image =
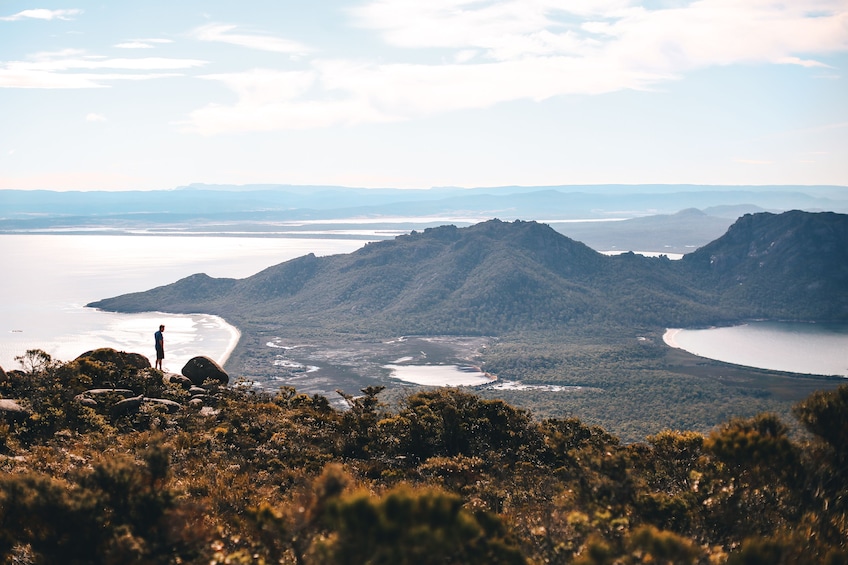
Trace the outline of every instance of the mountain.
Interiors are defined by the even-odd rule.
[[[848,215],[795,212],[777,214],[763,213],[743,216],[720,238],[678,261],[630,254],[608,257],[537,222],[491,220],[465,228],[443,226],[368,244],[354,253],[319,258],[311,254],[277,265],[244,279],[217,279],[198,274],[152,290],[98,301],[88,306],[127,312],[145,311],[202,312],[221,315],[239,327],[284,325],[346,333],[502,335],[509,332],[555,330],[565,325],[659,327],[723,323],[755,317],[848,321]]]
[[[716,292],[723,307],[734,310],[747,309],[751,317],[827,320],[848,320],[848,216],[829,212],[812,214],[799,211],[791,211],[779,215],[764,213],[743,216],[732,225],[724,236],[684,257],[680,263],[706,288]]]

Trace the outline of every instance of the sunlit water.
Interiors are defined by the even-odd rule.
[[[745,325],[705,329],[669,329],[664,336],[665,343],[702,357],[745,366],[774,370],[808,374],[848,376],[848,324],[824,324],[777,322],[752,322]]]
[[[0,265],[3,269],[2,298],[0,305],[0,368],[9,369],[21,368],[15,358],[29,349],[42,349],[58,360],[68,361],[93,348],[107,347],[154,356],[153,334],[160,324],[165,324],[166,356],[164,369],[178,372],[190,357],[204,354],[223,364],[237,341],[238,331],[220,318],[203,314],[181,315],[148,313],[127,315],[103,312],[83,307],[89,302],[126,293],[142,291],[174,282],[189,275],[202,272],[214,277],[244,278],[272,265],[311,253],[319,256],[352,252],[365,244],[364,240],[227,237],[78,235],[0,235]]]

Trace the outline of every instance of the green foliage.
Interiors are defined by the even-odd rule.
[[[148,451],[146,465],[140,466],[125,456],[103,459],[89,472],[83,472],[71,483],[39,473],[11,474],[0,477],[0,557],[6,559],[15,547],[27,546],[45,563],[82,563],[144,561],[170,554],[170,542],[165,535],[163,518],[172,505],[172,494],[163,488],[167,462],[162,460],[161,446],[155,446]]]
[[[357,493],[334,500],[328,506],[325,520],[334,534],[326,541],[319,543],[316,553],[322,563],[357,564],[361,563],[386,564],[524,564],[525,560],[501,521],[496,517],[484,512],[471,513],[463,509],[463,501],[457,496],[434,490],[398,488],[380,497],[373,497],[367,493]]]
[[[840,461],[845,461],[848,454],[848,415],[848,386],[844,385],[833,391],[825,391],[817,392],[797,405],[794,412],[803,425],[811,432],[822,439],[835,450]]]
[[[52,357],[47,353],[39,349],[31,349],[26,351],[24,355],[16,356],[15,360],[19,362],[24,370],[25,371],[31,373],[39,373],[49,368],[53,363]]]
[[[197,275],[154,290],[99,301],[92,306],[125,311],[166,309],[175,312],[211,312],[225,317],[243,328],[262,321],[282,331],[294,327],[322,328],[326,331],[351,333],[503,335],[523,331],[558,332],[565,325],[582,325],[602,334],[605,327],[675,327],[733,321],[754,317],[831,320],[848,319],[848,302],[843,291],[848,281],[844,245],[848,232],[846,215],[795,212],[778,215],[762,214],[743,216],[724,236],[677,262],[628,254],[609,258],[536,222],[490,220],[467,228],[444,226],[370,244],[353,253],[319,258],[309,255],[267,269],[241,281]]]
[[[533,433],[530,419],[526,412],[514,408],[498,400],[483,400],[472,394],[458,390],[441,389],[416,393],[407,397],[402,408],[396,415],[385,418],[378,423],[390,454],[411,458],[415,462],[438,456],[493,456],[513,461],[523,457],[523,453],[538,449],[538,436]]]
[[[59,401],[97,381],[146,383],[146,369],[119,370],[100,360],[61,364],[48,364],[31,373],[14,373],[1,385],[31,406],[29,421],[1,426],[6,452],[0,459],[0,562],[62,563],[280,563],[306,565],[325,563],[569,563],[597,564],[845,562],[848,531],[844,466],[825,426],[844,420],[844,389],[812,396],[796,408],[804,423],[823,433],[797,440],[773,413],[729,421],[706,436],[692,431],[660,431],[641,443],[626,444],[606,430],[575,418],[535,419],[524,410],[457,389],[417,391],[395,406],[380,402],[381,387],[368,387],[358,396],[343,394],[349,406],[336,411],[324,397],[306,395],[285,387],[273,394],[239,386],[212,390],[216,410],[151,413],[149,417],[84,426],[79,415]]]

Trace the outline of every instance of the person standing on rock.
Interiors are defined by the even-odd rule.
[[[154,333],[155,341],[156,357],[155,368],[163,372],[162,366],[164,358],[164,339],[163,334],[165,327],[164,325],[159,325],[159,330]]]

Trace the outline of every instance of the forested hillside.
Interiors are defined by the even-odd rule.
[[[818,563],[834,565],[848,562],[848,386],[812,395],[793,409],[807,435],[792,439],[783,420],[768,414],[726,422],[707,435],[689,431],[662,431],[639,443],[625,444],[603,429],[572,418],[537,419],[508,404],[452,389],[418,392],[390,406],[381,401],[381,387],[341,392],[349,407],[334,410],[325,396],[305,396],[286,386],[275,393],[261,393],[247,386],[219,387],[207,381],[209,407],[169,410],[163,403],[144,403],[135,413],[110,410],[105,394],[94,404],[80,402],[82,392],[93,387],[127,388],[184,402],[187,390],[163,380],[160,372],[123,363],[119,353],[58,364],[40,351],[30,351],[22,359],[25,370],[0,372],[1,397],[15,400],[23,411],[5,413],[0,429],[0,558],[5,563],[91,563],[492,564],[691,564]]]
[[[122,311],[205,312],[222,315],[237,325],[285,317],[288,324],[321,325],[328,329],[388,333],[502,334],[521,330],[553,329],[568,324],[619,324],[656,327],[720,323],[754,317],[829,320],[848,320],[848,249],[848,215],[792,212],[778,215],[765,213],[744,216],[722,237],[678,262],[626,254],[608,258],[536,221],[506,223],[494,219],[465,229],[447,225],[367,245],[354,253],[320,258],[310,255],[284,263],[242,280],[213,279],[199,274],[151,291],[98,301],[89,306]]]
[[[723,307],[744,311],[751,317],[815,320],[848,320],[848,216],[829,212],[813,214],[793,210],[780,215],[768,214],[746,215],[739,219],[723,237],[684,257],[681,263],[700,279],[704,288],[715,288]]]

